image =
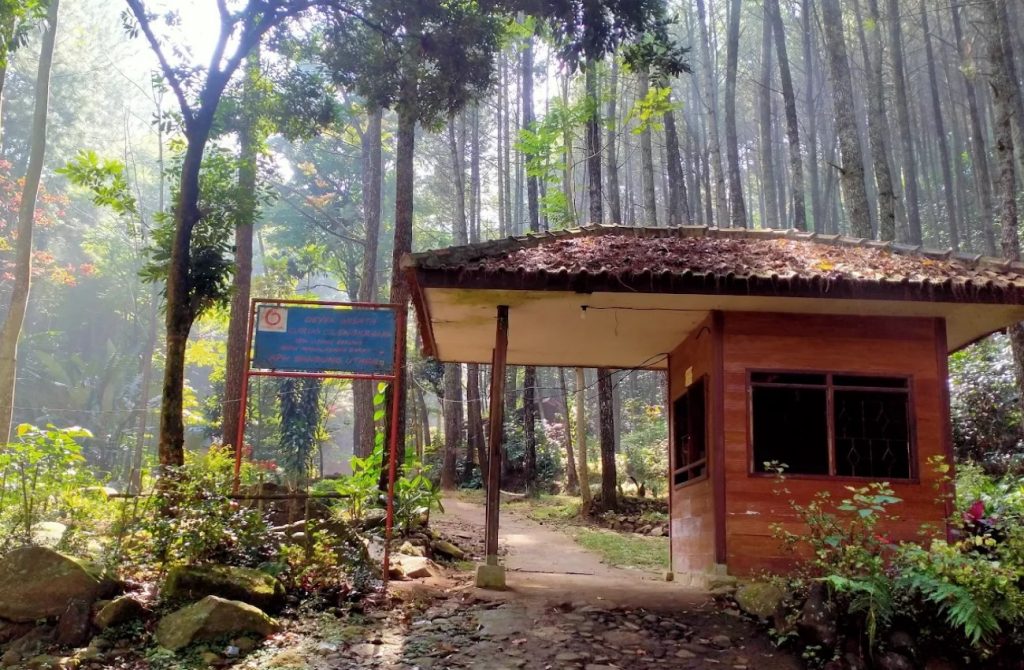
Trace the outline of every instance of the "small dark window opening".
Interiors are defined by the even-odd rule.
[[[707,470],[706,423],[706,378],[702,377],[691,385],[684,394],[674,401],[673,406],[674,429],[673,434],[674,464],[673,481],[676,486],[706,476]]]
[[[912,475],[909,379],[872,376],[757,372],[750,375],[751,422],[753,467],[754,472],[767,472],[766,462],[785,463],[786,473],[896,479],[909,479]]]

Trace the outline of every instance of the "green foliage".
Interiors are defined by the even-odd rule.
[[[43,428],[21,423],[16,430],[16,440],[5,445],[0,454],[0,553],[15,543],[32,544],[33,538],[32,527],[43,521],[55,521],[65,523],[72,532],[86,525],[98,502],[89,503],[89,498],[104,498],[102,493],[95,490],[101,485],[86,466],[77,439],[93,437],[87,430],[77,427],[61,429],[50,425]]]
[[[648,130],[660,131],[663,127],[661,121],[665,113],[673,111],[674,107],[671,102],[671,88],[651,87],[644,98],[638,99],[627,115],[626,121],[635,120],[636,124],[631,132],[638,135]]]
[[[233,266],[232,252],[233,234],[238,223],[239,203],[251,196],[240,191],[237,180],[238,160],[224,149],[212,147],[206,151],[200,173],[201,192],[199,206],[203,214],[192,233],[189,261],[189,312],[194,319],[213,307],[226,305],[229,301]],[[148,250],[149,260],[140,275],[148,282],[163,284],[167,278],[175,232],[174,217],[167,213],[161,213],[153,230],[152,244]],[[176,183],[179,179],[185,146],[181,141],[174,141],[171,149],[178,155],[169,173]],[[271,196],[264,189],[257,196],[263,203]],[[166,298],[166,288],[161,288],[162,294]]]
[[[953,354],[950,359],[951,410],[954,444],[958,461],[971,460],[983,465],[987,471],[999,473],[1018,470],[1021,466],[1024,449],[1020,437],[1021,415],[1013,359],[1006,335],[998,334]]]
[[[232,565],[255,566],[271,557],[271,550],[267,524],[255,508],[243,506],[228,496],[234,477],[234,456],[231,449],[213,446],[204,454],[187,453],[185,466],[166,474],[165,488],[154,497],[154,507],[140,519],[127,542],[130,557],[139,565],[150,565],[162,569],[173,564],[197,564],[211,562]],[[243,473],[243,482],[252,482],[254,475],[250,466]]]
[[[788,578],[790,591],[800,595],[814,579],[828,584],[836,603],[841,632],[852,637],[863,634],[866,651],[872,653],[881,647],[889,630],[918,630],[919,643],[977,660],[990,659],[1023,642],[1020,632],[1024,623],[1024,533],[1019,522],[1022,496],[1021,481],[1013,477],[998,481],[986,476],[977,465],[963,465],[958,481],[958,515],[949,521],[956,529],[956,540],[932,539],[924,545],[910,542],[896,544],[884,534],[885,527],[898,519],[893,510],[899,501],[886,483],[873,483],[863,487],[847,487],[851,496],[836,504],[823,492],[806,504],[790,503],[808,530],[796,534],[776,525],[776,534],[793,551],[810,548],[811,558],[799,573]],[[987,515],[986,503],[1006,516]],[[781,477],[779,495],[789,494]]]
[[[27,43],[33,24],[46,16],[47,0],[0,0],[0,67],[7,68],[9,57],[13,52]]]
[[[324,381],[319,379],[285,378],[277,382],[281,414],[279,461],[288,476],[290,483],[295,487],[303,485],[308,479],[313,466],[313,459],[316,447],[326,438],[322,426],[326,409],[321,401],[321,389]]]
[[[632,481],[641,496],[648,491],[657,498],[662,493],[668,476],[668,444],[667,421],[660,407],[644,405],[630,398],[623,405],[624,428],[621,440],[621,452],[618,456],[622,462],[617,469],[619,475]]]
[[[92,200],[95,205],[109,208],[118,215],[132,215],[138,212],[136,200],[130,191],[123,162],[111,159],[101,159],[96,152],[89,150],[80,150],[74,159],[55,172],[67,177],[72,184],[88,190],[92,195]]]

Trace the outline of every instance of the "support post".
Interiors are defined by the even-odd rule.
[[[404,372],[399,366],[402,352],[406,345],[405,340],[395,337],[395,343],[393,371],[394,375],[392,393],[391,413],[389,429],[388,486],[387,490],[385,536],[383,567],[382,571],[383,589],[386,594],[390,575],[390,549],[393,532],[394,518],[394,500],[397,471],[398,428],[400,415],[405,409],[402,383]],[[396,310],[396,332],[405,334],[407,313],[404,306]]]
[[[505,587],[504,567],[498,564],[498,543],[500,491],[501,445],[503,437],[505,380],[508,340],[508,306],[502,305],[497,308],[496,338],[491,375],[488,448],[488,462],[485,521],[485,564],[478,566],[476,585],[482,588],[501,589]]]

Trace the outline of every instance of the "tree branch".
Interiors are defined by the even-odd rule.
[[[127,5],[139,23],[141,29],[157,58],[164,76],[176,96],[187,128],[193,121],[194,113],[184,93],[181,83],[166,58],[164,54],[159,41],[153,31],[142,0],[126,0]]]

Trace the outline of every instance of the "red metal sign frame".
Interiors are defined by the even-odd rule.
[[[391,382],[392,386],[392,410],[389,419],[388,485],[386,504],[385,543],[382,575],[385,591],[387,587],[390,567],[390,545],[392,537],[394,517],[394,495],[397,470],[397,450],[398,418],[404,409],[402,401],[402,376],[398,368],[401,349],[406,343],[397,336],[405,331],[406,310],[403,306],[391,303],[346,302],[303,300],[284,300],[261,298],[255,298],[250,301],[245,367],[243,372],[238,425],[236,435],[233,493],[237,494],[239,490],[248,397],[249,378],[253,376],[363,380]],[[282,371],[252,368],[256,313],[259,305],[287,306],[298,305],[332,308],[343,307],[394,311],[396,332],[391,374],[370,374],[358,373]]]

